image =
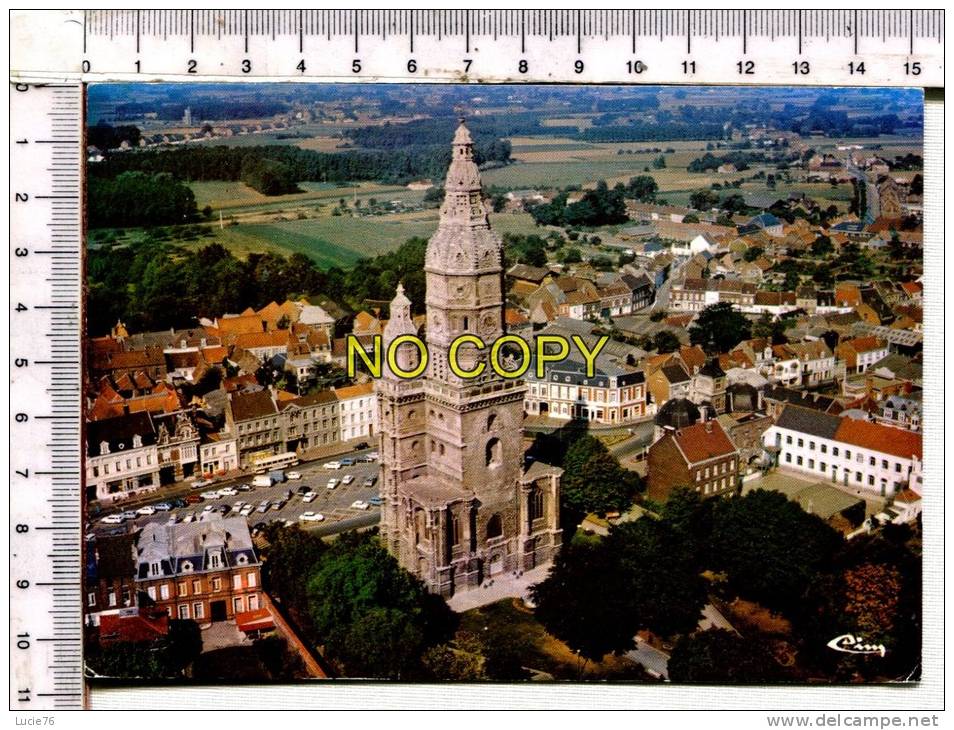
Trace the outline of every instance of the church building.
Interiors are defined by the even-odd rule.
[[[496,576],[550,564],[560,546],[559,507],[560,469],[536,461],[525,468],[522,426],[525,383],[496,374],[488,361],[489,343],[505,334],[503,243],[490,226],[470,132],[462,122],[455,134],[438,229],[428,243],[425,260],[427,368],[415,379],[402,379],[386,365],[375,386],[377,392],[382,496],[381,539],[403,567],[423,580],[430,591],[447,597],[478,586]],[[411,303],[399,285],[383,337],[385,347],[402,335],[418,335],[411,314]],[[483,351],[467,344],[459,350],[457,360],[466,371],[486,364],[481,376],[463,379],[451,370],[447,353],[452,342],[462,334],[476,335],[488,345]],[[402,372],[413,371],[422,354],[410,343],[397,347],[397,364]]]

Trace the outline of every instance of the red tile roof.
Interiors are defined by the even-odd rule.
[[[736,447],[717,421],[707,421],[680,429],[675,432],[673,438],[690,465],[721,456],[726,456],[737,452]]]
[[[104,614],[100,617],[99,636],[100,642],[105,644],[117,642],[151,642],[167,634],[169,629],[169,615],[163,612],[152,616],[145,614],[139,614],[131,616],[121,616],[117,614]]]
[[[922,439],[920,434],[906,430],[871,422],[846,418],[842,418],[835,435],[835,439],[842,442],[907,459],[913,457],[922,458]]]

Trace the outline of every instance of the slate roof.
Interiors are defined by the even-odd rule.
[[[126,449],[132,449],[134,436],[141,436],[143,447],[156,443],[156,435],[151,417],[148,412],[143,411],[87,423],[87,452],[89,456],[100,456],[100,444],[105,441],[109,444],[109,453],[114,454]]]
[[[826,439],[835,439],[843,419],[808,408],[804,408],[799,406],[787,405],[780,415],[776,423],[778,427]]]

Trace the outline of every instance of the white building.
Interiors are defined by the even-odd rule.
[[[226,430],[215,434],[209,434],[206,441],[200,444],[199,449],[201,469],[204,475],[212,475],[237,469],[239,465],[238,447],[236,438]]]
[[[377,433],[376,424],[377,401],[372,382],[335,389],[334,393],[339,403],[340,440],[343,442],[360,438],[369,438]]]
[[[525,377],[528,386],[525,396],[525,409],[528,415],[541,415],[563,420],[577,419],[600,424],[620,424],[639,420],[647,416],[647,403],[645,375],[640,369],[618,366],[608,362],[598,360],[592,377],[587,377],[585,363],[571,359],[558,363],[548,363],[543,378],[537,379],[534,365],[527,370]]]
[[[920,495],[922,488],[922,444],[920,434],[867,421],[828,415],[814,410],[790,405],[785,407],[775,424],[764,432],[762,443],[766,450],[774,454],[779,467],[829,481],[861,495],[889,498],[908,487]]]
[[[99,500],[105,503],[116,502],[141,494],[157,490],[160,483],[156,433],[150,415],[145,411],[87,423],[86,434],[86,500]]]

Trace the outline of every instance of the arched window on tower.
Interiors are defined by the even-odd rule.
[[[485,450],[485,465],[488,467],[498,467],[501,463],[501,453],[502,449],[500,440],[496,438],[492,438],[487,443]]]
[[[488,539],[490,539],[501,536],[503,532],[502,527],[502,520],[499,514],[492,515],[487,524],[486,533]]]
[[[495,429],[497,425],[497,418],[496,414],[492,413],[488,416],[486,429],[488,432]]]

